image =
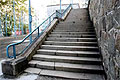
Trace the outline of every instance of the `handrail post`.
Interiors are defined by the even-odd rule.
[[[1,12],[0,14],[0,36],[2,36],[2,31],[1,20]]]
[[[61,0],[60,1],[60,13],[62,13],[61,8]],[[60,14],[60,18],[62,18],[62,14]]]
[[[31,26],[32,23],[32,19],[31,10],[31,1],[29,0],[29,33],[31,33],[32,29],[31,28],[32,24]],[[32,43],[32,36],[30,35],[30,43]]]
[[[5,19],[6,31],[6,37],[7,35],[7,13],[6,11]]]
[[[11,23],[11,26],[10,24],[11,28],[10,26],[11,30],[11,34],[12,32],[12,15],[11,17],[11,21],[10,19]]]
[[[6,50],[6,54],[8,58],[10,58],[9,53],[8,49],[9,51],[9,47],[7,45]]]
[[[22,32],[22,36],[24,34],[23,31],[23,11],[21,11],[21,26],[22,30],[21,28]]]
[[[51,23],[51,17],[49,17],[49,26]]]
[[[56,17],[58,17],[58,13],[56,9]]]
[[[13,10],[14,22],[14,37],[16,37],[16,24],[15,21],[16,23],[15,14],[15,1],[13,0]]]
[[[20,20],[20,15],[19,18],[19,36],[20,34],[20,23],[21,25]]]
[[[13,45],[13,54],[15,60],[16,58],[16,52],[15,45]]]
[[[38,38],[40,36],[39,31],[39,26],[38,29]]]
[[[73,8],[73,0],[71,0],[71,5]]]

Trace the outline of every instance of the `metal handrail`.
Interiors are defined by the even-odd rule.
[[[71,3],[61,14],[60,12],[56,10],[56,12],[60,14],[62,16],[65,14],[72,5]]]
[[[8,58],[12,58],[16,59],[16,55],[16,51],[15,46],[21,44],[22,43],[33,34],[33,32],[37,31],[38,29],[38,35],[34,40],[37,38],[37,40],[40,36],[46,29],[51,23],[54,19],[54,17],[52,21],[50,21],[48,25],[39,33],[39,29],[41,25],[42,26],[47,20],[51,19],[51,17],[55,14],[57,13],[55,12],[50,16],[37,27],[24,38],[23,39],[22,41],[15,43],[13,43],[7,46],[6,49],[6,54]],[[9,53],[9,48],[12,47],[13,47],[13,56],[10,56]],[[71,7],[71,3],[64,11],[64,12],[59,14],[64,15],[62,14],[66,13],[66,11]],[[30,45],[34,42],[33,41],[19,54],[17,54],[18,55],[22,54],[29,46]]]

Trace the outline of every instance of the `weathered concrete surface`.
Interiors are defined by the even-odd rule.
[[[91,20],[92,20],[97,34],[99,45],[101,49],[102,57],[103,55],[104,66],[107,74],[108,80],[120,80],[120,0],[90,0],[89,8],[89,12]]]
[[[15,60],[9,60],[9,59],[2,62],[2,73],[7,76],[12,76],[20,74],[23,70],[27,68],[27,64],[28,62],[26,58],[24,57],[20,57],[22,58],[19,58]]]
[[[28,62],[32,59],[32,57],[36,52],[38,48],[39,50],[39,47],[50,33],[52,31],[59,21],[60,20],[55,18],[51,24],[39,38],[33,43],[28,47],[28,49],[23,52],[25,53],[23,53],[19,56],[17,56],[17,59],[9,59],[3,62],[2,65],[2,71],[4,75],[9,76],[16,76],[22,72],[24,70],[26,70],[24,69],[28,66]],[[24,42],[23,45],[20,45],[16,47],[16,52],[17,50],[16,54],[17,52],[18,54],[18,50],[22,50],[27,46],[25,45],[29,45],[28,44],[29,40],[26,44]],[[68,15],[70,12],[72,8],[70,8],[61,20],[65,20]],[[32,35],[32,39],[33,38],[36,36]],[[12,52],[12,49],[11,50]]]
[[[31,60],[32,56],[36,53],[37,49],[39,49],[39,47],[45,39],[46,37],[52,30],[56,25],[58,22],[58,21],[56,18],[51,25],[50,24],[49,28],[47,28],[40,38],[39,38],[33,43],[32,44],[23,54],[17,57],[17,59],[9,59],[3,62],[2,65],[2,71],[4,75],[9,76],[16,76],[25,70],[28,65],[28,61]]]
[[[104,77],[104,71],[102,67],[102,63],[101,59],[100,54],[98,48],[98,45],[94,46],[95,45],[87,46],[80,46],[72,43],[77,43],[79,42],[81,44],[85,42],[91,43],[96,42],[97,44],[97,37],[96,39],[94,27],[92,25],[89,19],[88,13],[87,9],[76,9],[71,11],[70,13],[64,22],[60,22],[54,29],[52,33],[49,35],[48,36],[34,56],[33,55],[32,61],[29,62],[29,67],[24,71],[30,73],[34,73],[44,76],[58,77],[68,79],[68,78],[74,80],[105,80]],[[93,35],[95,36],[94,38],[90,37],[82,37],[79,35]],[[85,51],[84,54],[79,53],[76,55],[77,52],[76,51],[82,52],[80,51]],[[49,44],[45,44],[46,40],[48,43],[48,41],[52,42]],[[56,45],[53,43],[57,42],[56,43],[60,42],[60,43]],[[93,54],[95,51],[98,55],[99,54],[97,57],[96,54]],[[78,36],[75,38],[70,36]],[[36,73],[36,69],[40,69]],[[41,50],[43,50],[45,51],[41,53]],[[55,37],[51,36],[50,35],[55,35]],[[88,31],[92,29],[94,31]],[[66,37],[62,37],[62,36],[67,35],[66,36]],[[92,52],[92,54],[94,55],[92,56],[90,56]],[[71,44],[69,45],[64,45],[66,44]],[[88,55],[85,56],[85,53],[86,54]],[[80,56],[80,55],[84,55],[84,56]],[[70,37],[67,37],[68,35]],[[42,68],[42,71],[39,71],[41,70]],[[61,37],[57,37],[60,36],[61,36]],[[48,80],[50,79],[45,79]],[[31,67],[31,71],[30,69]],[[62,43],[64,44],[61,44]]]

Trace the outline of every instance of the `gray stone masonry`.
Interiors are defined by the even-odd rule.
[[[108,78],[108,80],[120,80],[120,0],[90,0],[89,7],[89,11],[90,17],[93,22],[93,24],[95,28],[97,35],[99,44],[103,58],[104,63],[104,67]]]

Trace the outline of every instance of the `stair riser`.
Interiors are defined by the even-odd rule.
[[[77,51],[99,51],[98,48],[74,48],[62,47],[57,48],[59,47],[51,47],[45,46],[41,46],[42,49],[46,49],[57,50],[64,50]]]
[[[33,64],[29,64],[30,68],[31,67],[35,66],[36,68],[45,69],[53,70],[62,71],[67,71],[74,72],[78,72],[82,73],[80,72],[85,73],[92,73],[99,74],[103,74],[103,70],[97,70],[89,69],[75,68],[64,67],[54,66],[50,65],[52,66],[42,65],[37,64],[36,66]]]
[[[42,74],[39,75],[44,76],[59,78],[62,78],[68,80],[90,80],[87,78],[80,78],[82,79],[78,78],[80,79],[68,77],[61,76],[57,75],[59,76],[54,75],[56,76],[52,75]]]
[[[60,36],[52,35],[50,33],[49,37],[53,37],[62,38],[95,38],[97,37],[93,35],[89,36],[91,35],[80,35],[76,36],[72,35],[62,35]]]
[[[85,30],[94,30],[94,28],[92,27],[84,27],[76,26],[78,27],[74,26],[59,26],[58,28],[58,26],[54,28],[55,30],[58,29],[73,29],[82,30],[80,29]]]
[[[92,38],[96,37],[95,38],[97,37],[93,35],[95,34],[90,34],[86,35],[82,34],[76,34],[70,33],[72,34],[64,33],[57,33],[59,34],[54,33],[56,34],[52,33],[47,36],[54,37],[54,36],[57,37],[55,36],[60,37],[66,37],[67,38],[68,37],[73,38],[74,37],[79,38],[83,37],[81,38],[91,38],[94,37]]]
[[[70,46],[97,46],[97,43],[61,43],[57,42],[59,43],[55,42],[57,43],[51,42],[45,42],[42,44],[47,45],[57,45]]]
[[[86,27],[84,28],[88,27],[89,29],[89,27],[93,28],[93,26],[88,24],[81,24],[73,23],[69,24],[65,23],[67,24],[58,24],[57,28],[58,27],[79,27],[83,28]]]
[[[94,30],[94,27],[85,27],[81,26],[83,27],[79,26],[73,26],[75,27],[71,26],[73,27],[69,26],[58,26],[54,28],[55,30],[59,28],[62,29],[67,29],[65,28],[70,29],[74,29],[72,28],[76,29],[74,28],[79,29],[83,28],[82,29],[84,30],[89,29],[90,30]]]
[[[76,32],[77,33],[70,32],[51,32],[52,35],[72,35],[79,36],[84,34],[89,35],[95,35],[95,33],[94,32],[90,33],[92,32],[85,33],[81,33],[83,32],[80,33],[78,33]]]
[[[45,69],[55,70],[55,67],[51,65],[52,66],[48,65],[50,66],[41,65],[38,65],[37,63],[36,68]]]
[[[50,37],[45,40],[52,41],[60,41],[73,42],[97,42],[97,39],[68,39],[62,38],[64,39],[60,38],[62,39],[58,38],[54,38]]]
[[[76,72],[85,73],[90,73],[99,74],[103,74],[103,71],[101,70],[94,70],[86,69],[82,69],[78,68],[80,69],[70,68],[66,68],[56,67],[55,70],[66,71]]]
[[[53,32],[82,32],[79,30],[53,30]],[[94,32],[95,32],[95,31],[94,30]]]
[[[48,61],[51,62],[61,62],[68,63],[81,64],[86,64],[97,65],[101,65],[102,64],[101,61],[92,61],[80,60],[76,60],[62,59],[53,59],[40,57],[33,57],[33,60]]]
[[[92,25],[90,21],[86,20],[86,17],[85,19],[81,19],[80,21],[80,18],[76,18],[76,19],[71,21],[71,20],[66,22],[64,21],[65,22],[60,22],[59,26],[60,25],[66,25],[64,24],[68,25],[72,25],[75,24],[80,25],[89,24],[87,25]],[[88,20],[88,17],[87,18]]]
[[[57,28],[54,30],[66,30],[75,31],[77,29],[67,28]],[[83,31],[86,32],[84,31],[89,32],[95,32],[95,30],[86,29],[84,30],[78,28],[79,31]]]
[[[49,52],[37,51],[38,54],[51,55],[62,56],[66,56],[79,57],[90,57],[99,58],[100,56],[100,54],[81,54],[83,53],[79,54],[72,53],[74,54],[70,53],[66,53],[54,52]]]

